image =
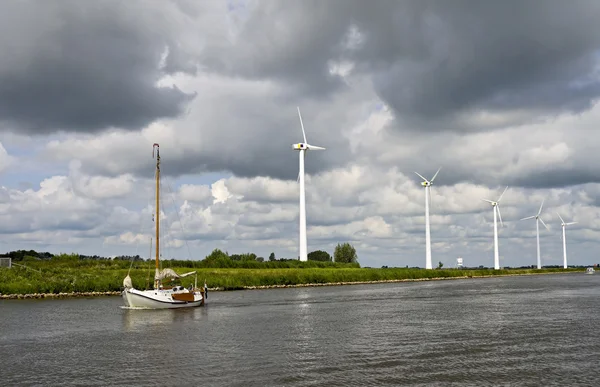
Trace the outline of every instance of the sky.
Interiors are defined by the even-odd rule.
[[[541,216],[550,229],[540,226],[542,265],[562,265],[562,230],[558,214],[573,225],[567,227],[568,264],[585,265],[600,261],[595,253],[600,249],[600,34],[599,1],[517,0],[479,2],[466,0],[448,2],[424,0],[388,1],[334,0],[294,2],[247,0],[202,1],[127,1],[25,0],[0,4],[0,253],[20,249],[108,256],[150,253],[154,167],[152,144],[159,142],[163,177],[163,258],[202,259],[216,247],[228,252],[292,258],[298,257],[298,155],[291,145],[303,140],[296,107],[301,109],[308,142],[327,149],[306,154],[306,188],[308,251],[324,250],[332,254],[337,243],[353,243],[362,266],[425,266],[425,192],[415,171],[429,178],[441,167],[432,189],[431,210],[432,261],[452,268],[461,256],[466,266],[493,266],[493,211],[483,199],[495,200],[509,186],[500,204],[503,226],[499,228],[500,266],[534,265],[536,261],[535,220],[518,220],[536,214],[544,200]]]

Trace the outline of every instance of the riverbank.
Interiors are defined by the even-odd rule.
[[[109,296],[119,295],[122,293],[119,291],[111,291],[107,292],[90,292],[52,293],[44,293],[22,294],[0,294],[0,299],[44,299],[63,298],[86,297]]]
[[[583,269],[576,271],[555,272],[519,273],[508,274],[472,276],[440,277],[426,278],[404,279],[381,280],[369,281],[342,282],[332,283],[297,284],[293,285],[279,285],[257,286],[250,286],[244,287],[244,290],[261,289],[288,288],[308,287],[329,286],[357,285],[372,284],[394,283],[428,281],[450,280],[467,279],[475,279],[497,277],[524,276],[560,274],[575,273],[582,273]],[[223,289],[214,289],[217,290],[225,290]]]
[[[354,270],[371,271],[375,270],[388,271],[392,270],[395,275],[403,274],[405,276],[411,274],[420,273],[421,277],[344,281],[317,282],[277,283],[265,285],[233,285],[231,278],[240,278],[240,273],[236,273],[237,270],[229,269],[215,269],[212,274],[226,271],[230,278],[229,286],[221,286],[209,287],[209,291],[246,290],[308,287],[329,286],[357,285],[425,281],[432,281],[456,279],[473,279],[512,276],[521,276],[551,274],[578,273],[583,273],[584,269],[580,268],[562,269],[529,269],[491,270],[486,269],[478,270],[463,270],[451,269],[426,271],[422,269],[349,269]],[[113,290],[109,291],[83,291],[48,293],[39,292],[27,293],[0,294],[0,299],[34,299],[80,297],[112,296],[121,294],[121,290]],[[286,269],[295,271],[300,270],[312,270],[310,269]],[[281,280],[283,277],[273,277]],[[247,275],[250,273],[241,273]]]

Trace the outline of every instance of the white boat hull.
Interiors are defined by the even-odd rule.
[[[204,305],[204,300],[203,295],[199,292],[193,292],[193,300],[187,301],[177,300],[173,298],[173,294],[182,294],[182,292],[175,293],[170,290],[138,290],[134,288],[128,288],[123,291],[122,294],[126,306],[134,308],[161,309],[187,308],[192,307],[196,307]]]

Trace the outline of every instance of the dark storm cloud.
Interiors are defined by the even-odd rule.
[[[347,22],[346,18],[335,17],[335,11],[341,4],[335,1],[277,2],[258,2],[253,10],[243,9],[243,24],[238,33],[237,41],[232,46],[222,41],[210,43],[203,55],[203,62],[211,69],[232,75],[263,79],[267,78],[293,84],[296,88],[289,92],[296,95],[308,95],[314,98],[338,89],[343,84],[339,78],[329,73],[327,62],[338,45],[339,39],[345,32]]]
[[[526,121],[535,117],[567,111],[578,112],[587,109],[600,94],[600,84],[597,78],[598,51],[600,47],[600,25],[597,21],[600,5],[597,1],[490,1],[379,1],[375,3],[345,0],[344,1],[262,2],[249,12],[236,44],[232,46],[215,46],[207,51],[206,62],[218,66],[218,70],[258,78],[279,78],[304,87],[317,94],[326,94],[339,86],[337,77],[328,72],[330,60],[350,59],[356,63],[355,70],[369,74],[378,93],[395,111],[398,117],[409,124],[432,128],[471,130],[461,119],[461,115],[481,111],[501,113],[513,110],[526,110],[521,120]],[[359,33],[355,49],[344,44],[353,28]]]
[[[600,82],[593,78],[598,62],[597,52],[600,47],[600,27],[595,16],[600,10],[600,4],[596,2],[579,2],[569,3],[553,1],[541,3],[529,1],[480,2],[464,1],[460,5],[438,2],[420,6],[416,18],[420,21],[414,30],[422,35],[430,34],[422,43],[426,48],[423,56],[409,55],[388,63],[389,67],[375,74],[374,83],[380,94],[401,116],[417,122],[451,120],[458,114],[483,110],[498,113],[518,109],[530,110],[532,115],[586,110],[600,94]],[[378,39],[369,39],[385,46],[386,37],[375,35]],[[365,26],[367,37],[372,36],[369,26]],[[409,39],[413,34],[395,38]]]
[[[161,117],[173,117],[179,115],[186,102],[194,97],[174,87],[158,87],[154,84],[165,74],[179,72],[194,72],[195,68],[183,50],[179,50],[169,25],[169,15],[177,14],[176,7],[167,12],[170,5],[162,2],[164,13],[153,3],[106,1],[91,2],[46,0],[41,1],[0,2],[0,121],[6,122],[20,133],[43,134],[57,130],[94,132],[109,127],[136,129]],[[160,65],[161,58],[168,46],[169,54],[161,70]]]
[[[528,188],[562,188],[592,182],[600,182],[600,174],[595,170],[591,168],[585,168],[588,170],[576,170],[570,169],[542,171],[538,173],[531,173],[525,176],[517,177],[508,181],[508,184]]]

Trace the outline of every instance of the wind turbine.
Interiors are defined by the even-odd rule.
[[[539,238],[539,222],[541,222],[547,230],[549,230],[548,226],[543,221],[540,216],[544,201],[542,201],[542,203],[538,212],[536,215],[527,217],[520,219],[521,220],[533,219],[534,217],[536,220],[536,225],[537,247],[537,269],[541,269],[540,243]]]
[[[563,241],[563,268],[567,269],[567,263],[566,242],[566,232],[565,230],[568,225],[576,224],[578,222],[573,222],[565,223],[561,216],[557,213],[561,221]]]
[[[307,247],[306,224],[305,192],[305,179],[304,172],[305,152],[309,150],[325,150],[325,148],[308,144],[307,141],[305,132],[299,107],[297,107],[299,117],[303,135],[304,142],[295,144],[292,145],[293,149],[299,151],[299,171],[298,178],[300,194],[299,203],[299,261],[307,261]]]
[[[438,174],[442,167],[440,167],[430,181],[425,178],[421,175],[419,173],[415,172],[423,181],[421,184],[425,189],[425,224],[426,246],[426,269],[432,269],[431,247],[430,234],[430,223],[429,214],[430,194],[431,196],[430,190],[434,180]]]
[[[491,204],[493,209],[494,217],[494,268],[498,271],[500,268],[499,263],[498,240],[497,221],[497,217],[499,217],[501,225],[503,226],[503,224],[499,208],[499,203],[502,197],[508,188],[508,185],[500,196],[497,201],[493,201],[486,199],[481,199]]]

